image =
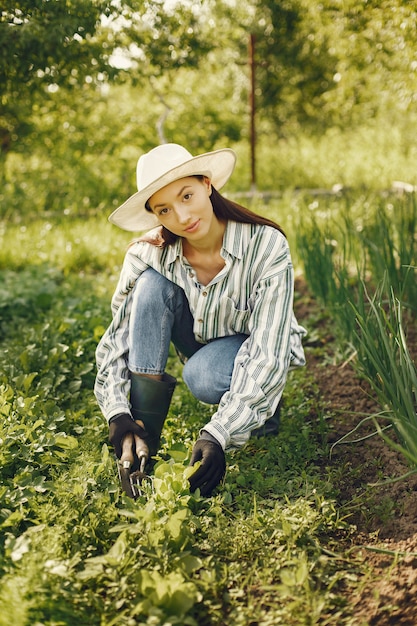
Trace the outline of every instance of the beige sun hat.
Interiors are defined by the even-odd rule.
[[[110,215],[109,221],[127,231],[142,231],[150,229],[158,225],[159,221],[155,215],[146,210],[145,204],[152,195],[167,185],[181,178],[194,175],[203,175],[208,177],[213,185],[217,190],[223,187],[233,172],[236,160],[236,153],[230,149],[222,149],[202,154],[194,157],[183,147],[177,144],[170,143],[158,146],[139,158],[136,173],[138,191],[134,194]]]

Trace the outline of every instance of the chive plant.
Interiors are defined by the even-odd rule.
[[[417,371],[407,345],[403,321],[403,306],[386,279],[379,286],[373,296],[368,295],[365,288],[360,292],[367,298],[368,308],[363,301],[360,305],[350,303],[357,322],[357,330],[355,334],[355,343],[357,350],[359,369],[375,392],[385,412],[379,415],[379,420],[389,421],[396,435],[395,441],[387,435],[385,430],[376,422],[377,429],[386,441],[401,451],[411,464],[417,469]]]
[[[356,226],[348,211],[331,219],[327,216],[324,225],[314,216],[300,225],[297,237],[298,254],[304,265],[306,279],[313,292],[328,309],[334,319],[342,339],[351,345],[356,354],[355,365],[377,395],[382,409],[376,429],[387,442],[401,451],[411,464],[417,468],[417,377],[416,368],[407,346],[405,320],[410,325],[416,325],[415,313],[417,298],[416,268],[417,264],[417,207],[415,195],[389,203],[377,203],[376,209],[362,219],[362,223]],[[396,435],[393,439],[386,434],[387,423]]]
[[[390,203],[378,206],[376,214],[364,226],[363,230],[357,234],[363,248],[364,261],[368,264],[375,285],[384,280],[386,275],[394,291],[403,302],[415,309],[417,305],[417,283],[413,269],[417,261],[417,204],[415,195],[410,195],[400,202]]]

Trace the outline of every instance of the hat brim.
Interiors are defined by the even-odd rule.
[[[222,188],[230,177],[234,169],[236,161],[236,153],[230,149],[221,149],[215,151],[196,156],[178,166],[173,168],[147,186],[131,196],[109,216],[108,220],[126,231],[139,232],[151,229],[160,223],[155,215],[146,210],[145,204],[152,195],[167,185],[177,180],[188,176],[199,175],[207,176],[216,189]]]

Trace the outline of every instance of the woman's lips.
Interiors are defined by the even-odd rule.
[[[200,221],[201,220],[197,220],[184,230],[186,231],[184,232],[190,233],[195,232],[198,228]]]

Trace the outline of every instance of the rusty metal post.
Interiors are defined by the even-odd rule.
[[[250,83],[250,92],[249,96],[250,112],[250,151],[251,173],[251,190],[256,191],[256,130],[255,117],[256,113],[255,90],[255,73],[256,69],[255,58],[255,35],[250,33],[249,46]]]

